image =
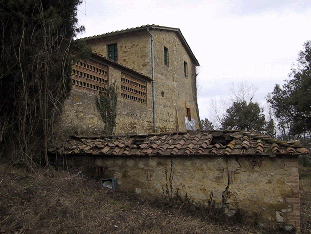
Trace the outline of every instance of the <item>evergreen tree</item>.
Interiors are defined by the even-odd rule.
[[[271,137],[274,138],[276,137],[276,134],[274,121],[271,117],[270,120],[266,122],[265,130],[265,134],[266,134]]]
[[[214,130],[214,127],[212,122],[210,122],[206,117],[204,120],[200,120],[200,128],[203,130]]]
[[[222,121],[222,128],[225,129],[233,130],[254,131],[263,131],[266,123],[265,121],[265,117],[258,103],[254,103],[250,101],[248,104],[245,100],[243,101],[237,101],[233,102],[232,106],[228,108],[224,117]]]
[[[271,94],[269,94],[267,100],[270,104],[278,121],[282,131],[282,134],[288,136],[288,138],[293,138],[298,137],[304,134],[310,135],[311,129],[311,56],[311,41],[309,41],[304,44],[304,49],[299,54],[297,67],[290,73],[291,79],[287,80],[283,87],[277,84]]]
[[[83,27],[78,27],[76,13],[80,0],[0,0],[0,28],[1,32],[0,41],[0,143],[4,149],[4,153],[14,160],[33,162],[35,156],[44,148],[45,162],[48,163],[47,152],[47,143],[49,139],[55,118],[58,114],[64,99],[68,96],[71,86],[71,65],[74,57],[74,50],[81,47],[73,44],[73,38],[78,33],[83,31]]]

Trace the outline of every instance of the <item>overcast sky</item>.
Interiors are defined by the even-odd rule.
[[[299,51],[303,49],[304,42],[311,39],[311,0],[209,0],[205,1],[199,0],[84,0],[78,9],[79,24],[84,25],[86,30],[80,37],[90,36],[150,24],[180,28],[184,36],[200,64],[198,79],[199,86],[198,95],[198,101],[201,119],[207,118],[212,119],[214,115],[211,100],[227,99],[232,83],[237,84],[246,81],[249,85],[253,84],[258,88],[254,100],[260,102],[264,106],[265,96],[272,91],[276,83],[281,84],[287,79],[291,68],[296,61]]]

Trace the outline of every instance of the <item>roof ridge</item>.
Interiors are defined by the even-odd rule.
[[[153,25],[144,25],[136,27],[129,28],[121,30],[114,31],[87,37],[81,38],[77,40],[79,40],[84,41],[96,39],[105,37],[117,35],[127,33],[144,30],[154,29],[163,30],[172,31],[176,32],[178,37],[186,50],[189,54],[190,57],[193,61],[195,65],[196,66],[200,66],[200,65],[197,59],[191,49],[189,45],[183,35],[180,29],[178,28],[169,27],[152,24]]]
[[[151,77],[148,76],[136,70],[122,64],[107,57],[99,53],[94,52],[93,50],[91,53],[92,54],[101,58],[102,59],[106,60],[106,62],[108,62],[114,65],[121,67],[137,74],[144,77],[145,78],[150,79],[148,80],[152,80]]]
[[[162,26],[154,24],[148,24],[144,25],[135,27],[132,27],[124,29],[112,31],[101,34],[99,34],[91,36],[81,38],[78,40],[90,39],[108,35],[110,35],[124,33],[139,30],[146,28],[164,29],[171,30],[181,30],[178,28]]]

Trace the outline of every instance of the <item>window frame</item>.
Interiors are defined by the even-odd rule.
[[[168,48],[164,46],[164,65],[169,66],[169,55]]]
[[[188,64],[185,60],[184,62],[184,73],[185,77],[188,77]]]
[[[186,117],[187,117],[190,122],[191,120],[191,109],[187,107],[186,108]]]
[[[108,58],[112,60],[117,62],[118,60],[118,50],[117,43],[115,43],[107,45],[107,50]]]

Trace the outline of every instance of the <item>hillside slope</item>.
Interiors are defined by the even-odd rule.
[[[127,194],[121,191],[110,190],[102,187],[99,182],[79,177],[75,174],[64,171],[56,171],[52,168],[39,169],[34,172],[29,172],[23,168],[18,168],[4,164],[0,164],[0,233],[123,233],[236,233],[261,233],[253,228],[246,226],[212,222],[195,215],[183,211],[182,204],[178,207],[160,207],[149,201],[145,201],[134,195]]]

